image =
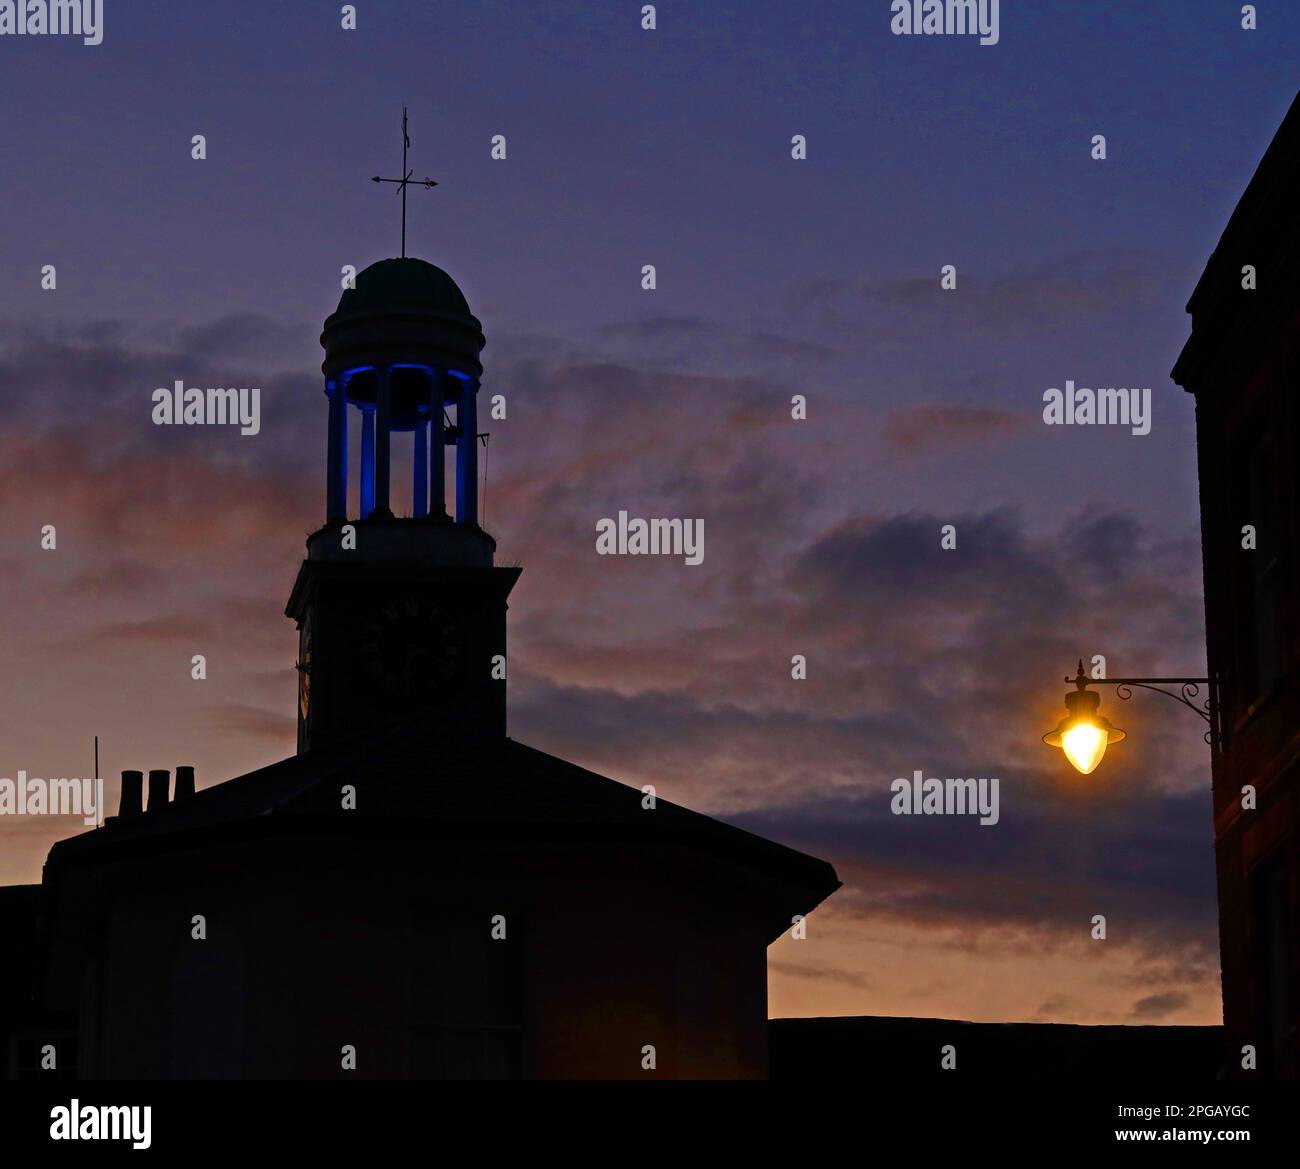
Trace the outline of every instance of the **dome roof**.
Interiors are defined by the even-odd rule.
[[[346,314],[361,313],[403,306],[407,306],[470,317],[468,302],[453,278],[437,266],[416,258],[393,258],[376,262],[356,275],[355,288],[344,290],[336,312]]]
[[[343,291],[337,310],[326,319],[320,341],[326,352],[322,368],[327,378],[369,367],[417,365],[443,369],[477,382],[483,372],[480,355],[485,343],[480,322],[474,317],[461,290],[446,271],[416,258],[381,259],[356,275],[355,287]],[[363,379],[357,379],[355,388],[361,392]]]

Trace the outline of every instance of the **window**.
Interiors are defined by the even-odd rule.
[[[52,1033],[19,1035],[12,1041],[10,1055],[11,1078],[18,1080],[33,1080],[42,1079],[73,1080],[77,1078],[77,1064],[76,1041],[74,1033]],[[43,1048],[48,1045],[54,1047],[55,1068],[49,1069],[42,1066],[45,1058]]]
[[[519,932],[522,926],[517,915],[506,914],[507,938],[493,938],[493,912],[432,912],[412,930],[411,1002],[412,1006],[411,1073],[414,1078],[445,1079],[514,1079],[522,1076],[523,1006]]]
[[[1296,1040],[1291,969],[1291,932],[1288,889],[1290,876],[1284,854],[1260,866],[1252,880],[1258,974],[1257,1001],[1261,1046],[1261,1070],[1271,1077],[1296,1075]]]
[[[412,1077],[419,1079],[465,1080],[504,1080],[520,1078],[520,1028],[511,1026],[495,1027],[446,1027],[416,1028],[412,1050]]]
[[[1242,551],[1245,562],[1241,580],[1242,612],[1245,627],[1242,631],[1242,649],[1245,705],[1254,704],[1268,695],[1279,675],[1281,665],[1279,649],[1281,636],[1279,612],[1282,589],[1281,530],[1276,459],[1272,433],[1265,431],[1257,436],[1249,448],[1239,482],[1242,525],[1251,524],[1255,530],[1255,549]]]

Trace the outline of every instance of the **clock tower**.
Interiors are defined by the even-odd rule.
[[[434,721],[456,740],[469,742],[505,736],[505,603],[521,569],[494,567],[495,541],[478,525],[477,406],[484,336],[453,278],[430,263],[405,257],[380,261],[360,272],[325,324],[321,339],[328,422],[325,524],[307,538],[307,551],[286,609],[299,631],[298,753],[381,733],[399,723]],[[410,509],[393,510],[392,455],[394,438],[411,444]],[[454,516],[447,512],[447,450],[453,451]],[[350,431],[359,435],[358,458],[350,460]]]

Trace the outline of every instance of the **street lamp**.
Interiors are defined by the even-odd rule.
[[[1042,737],[1045,744],[1061,748],[1072,765],[1083,775],[1090,774],[1099,765],[1109,745],[1125,740],[1127,733],[1099,714],[1100,695],[1087,687],[1113,685],[1120,700],[1130,699],[1134,686],[1162,694],[1179,702],[1200,715],[1212,728],[1206,732],[1206,742],[1212,742],[1214,712],[1210,697],[1198,705],[1192,701],[1199,693],[1199,687],[1210,682],[1205,678],[1135,678],[1091,679],[1086,676],[1080,659],[1076,676],[1063,679],[1076,685],[1076,690],[1065,695],[1066,715],[1053,730]],[[1163,689],[1164,684],[1180,686],[1179,694]]]
[[[1083,775],[1090,774],[1100,763],[1110,744],[1119,742],[1127,737],[1125,731],[1114,726],[1105,717],[1098,715],[1100,694],[1083,688],[1082,682],[1077,691],[1065,694],[1067,714],[1052,731],[1042,737],[1045,744],[1061,748],[1072,765]]]

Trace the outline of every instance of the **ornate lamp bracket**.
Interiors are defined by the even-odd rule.
[[[1113,686],[1119,700],[1130,700],[1135,687],[1161,694],[1186,707],[1204,720],[1209,728],[1205,733],[1205,741],[1213,746],[1216,723],[1216,703],[1211,679],[1203,677],[1188,678],[1178,677],[1139,677],[1096,679],[1086,676],[1080,659],[1076,676],[1063,679],[1067,682],[1073,682],[1080,691],[1090,686]],[[1201,687],[1206,687],[1206,695],[1201,699]]]

